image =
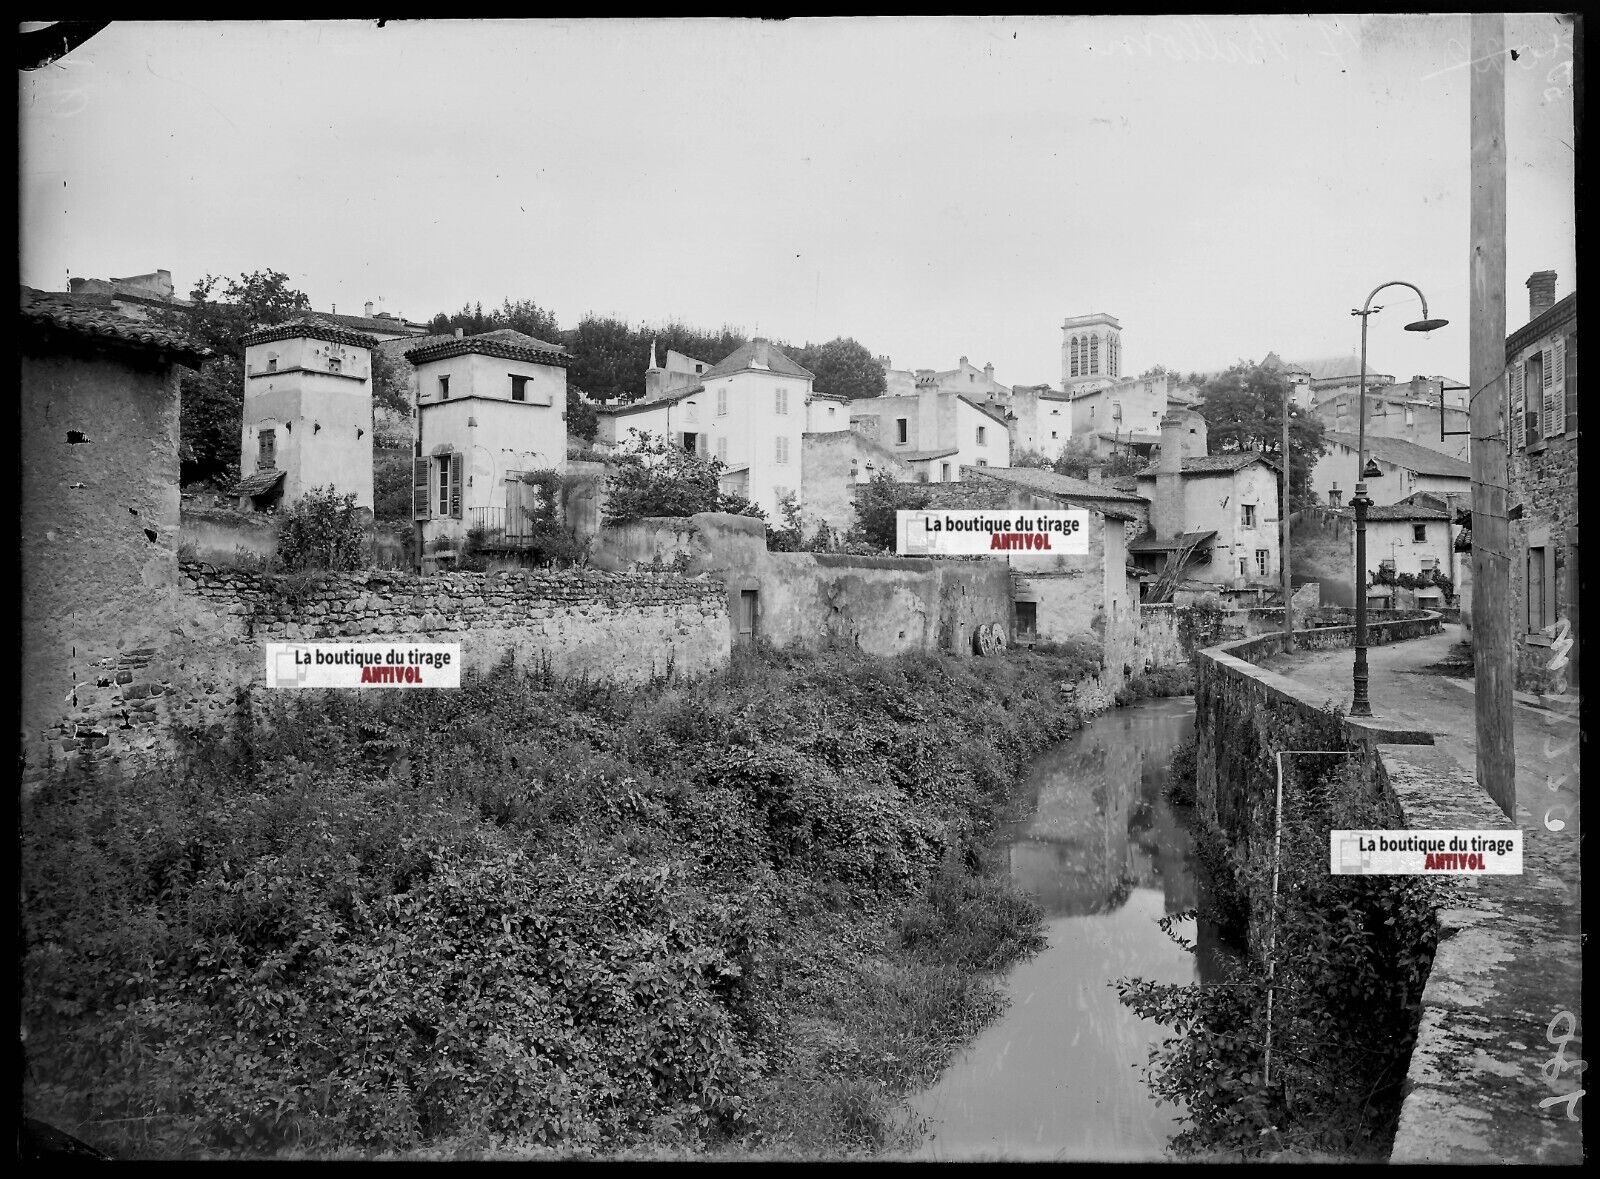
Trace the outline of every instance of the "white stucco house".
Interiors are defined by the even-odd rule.
[[[566,469],[566,383],[568,356],[565,348],[509,329],[429,343],[405,353],[416,371],[417,404],[415,416],[414,517],[425,567],[441,554],[459,550],[470,528],[515,538],[525,526],[521,509],[531,491],[521,476],[534,471]]]
[[[244,476],[236,492],[240,507],[261,509],[294,502],[310,489],[332,486],[336,494],[353,494],[358,507],[373,509],[373,418],[371,352],[378,342],[371,336],[304,317],[244,336],[245,367],[241,429],[240,469]]]

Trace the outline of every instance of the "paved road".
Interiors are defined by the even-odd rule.
[[[1368,648],[1369,696],[1375,720],[1403,723],[1434,734],[1436,745],[1470,774],[1476,775],[1477,739],[1472,681],[1422,672],[1421,668],[1446,660],[1452,647],[1466,637],[1460,624],[1446,624],[1442,634]],[[1515,703],[1514,737],[1519,825],[1529,831],[1546,829],[1545,820],[1565,824],[1560,833],[1576,842],[1579,829],[1579,733],[1577,723],[1545,710]],[[1334,649],[1273,656],[1262,665],[1332,699],[1346,709],[1351,699],[1354,650]],[[1571,813],[1564,819],[1557,807],[1565,807]]]
[[[1422,1023],[1408,1076],[1408,1095],[1396,1139],[1396,1161],[1568,1163],[1581,1159],[1581,1125],[1566,1120],[1564,1097],[1583,1084],[1571,1061],[1563,1077],[1553,1065],[1560,1035],[1576,1033],[1565,1055],[1582,1059],[1582,949],[1578,811],[1580,734],[1576,723],[1538,708],[1514,703],[1517,827],[1524,831],[1524,876],[1465,882],[1455,909],[1442,922],[1457,930],[1440,950],[1424,996]],[[1477,740],[1472,682],[1420,671],[1444,659],[1463,635],[1460,625],[1447,625],[1443,634],[1368,649],[1369,693],[1375,718],[1431,732],[1439,750],[1475,780]],[[1347,708],[1355,653],[1344,649],[1273,656],[1266,666]]]

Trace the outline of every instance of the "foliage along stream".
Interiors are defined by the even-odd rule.
[[[1149,700],[1105,714],[1036,759],[1018,798],[1020,817],[1007,824],[999,836],[1015,884],[1036,897],[1046,910],[1048,948],[1010,970],[1003,983],[1010,1005],[947,1069],[933,1086],[910,1099],[912,1110],[927,1126],[918,1157],[933,1159],[1157,1159],[1177,1126],[1172,1106],[1158,1107],[1140,1076],[1150,1048],[1171,1032],[1120,1005],[1112,983],[1121,976],[1184,983],[1211,975],[1206,963],[1173,942],[1157,924],[1162,917],[1198,908],[1189,832],[1163,791],[1173,750],[1193,731],[1193,697]],[[1174,932],[1195,941],[1195,921],[1172,922]]]

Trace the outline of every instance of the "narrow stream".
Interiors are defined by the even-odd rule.
[[[1165,1039],[1170,1030],[1137,1017],[1119,1003],[1111,982],[1126,975],[1177,983],[1196,979],[1196,957],[1175,945],[1156,924],[1160,917],[1197,907],[1197,887],[1191,867],[1189,833],[1162,794],[1172,750],[1193,731],[1193,697],[1148,701],[1105,714],[1036,760],[1019,801],[1021,816],[1001,836],[1015,884],[1036,896],[1046,909],[1048,947],[1005,976],[1009,1007],[929,1088],[911,1099],[912,1109],[928,1123],[919,1157],[935,1159],[1157,1159],[1176,1127],[1173,1106],[1158,1107],[1139,1076],[1150,1046]],[[1177,922],[1175,931],[1194,941],[1195,921]]]

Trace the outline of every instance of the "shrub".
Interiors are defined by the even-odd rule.
[[[724,465],[718,459],[701,457],[648,432],[640,432],[637,447],[618,456],[609,473],[604,518],[607,524],[623,523],[649,516],[687,517],[702,512],[723,510],[719,482]]]
[[[316,570],[345,571],[361,568],[365,514],[356,506],[354,493],[340,494],[331,486],[311,490],[279,513],[277,558],[282,567],[290,571]]]

